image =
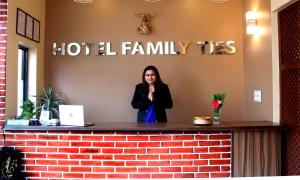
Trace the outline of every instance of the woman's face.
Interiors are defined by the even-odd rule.
[[[145,79],[148,84],[153,84],[156,80],[156,75],[154,71],[152,70],[147,70],[145,73]]]

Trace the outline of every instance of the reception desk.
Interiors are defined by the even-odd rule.
[[[270,175],[280,175],[280,138],[281,126],[267,121],[242,121],[238,122],[224,122],[218,125],[195,126],[190,122],[149,124],[127,123],[96,123],[92,126],[82,127],[50,126],[4,126],[5,145],[15,147],[24,154],[24,171],[30,179],[48,178],[59,179],[65,179],[76,178],[83,179],[116,178],[194,178]]]

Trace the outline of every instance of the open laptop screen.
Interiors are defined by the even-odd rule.
[[[84,115],[83,106],[81,105],[60,105],[59,107],[60,125],[65,126],[63,125],[72,126],[84,126]]]

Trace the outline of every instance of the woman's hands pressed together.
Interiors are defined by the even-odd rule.
[[[153,101],[154,99],[154,93],[155,89],[153,84],[149,85],[149,92],[148,97],[150,101]]]

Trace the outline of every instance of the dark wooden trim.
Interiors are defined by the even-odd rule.
[[[282,71],[289,70],[293,70],[300,69],[300,63],[295,63],[295,64],[281,65],[280,66],[280,70]]]
[[[91,126],[84,127],[66,126],[7,126],[7,125],[3,127],[3,130],[25,130],[58,131],[155,131],[159,132],[166,131],[195,131],[193,132],[202,131],[234,131],[253,130],[257,131],[264,130],[262,131],[274,130],[279,131],[284,130],[284,127],[269,121],[248,121],[236,122],[238,121],[232,122],[224,122],[218,125],[211,125],[199,126],[193,125],[192,121],[188,122],[174,122],[164,123],[150,124],[129,122],[125,123],[115,122],[98,122]]]
[[[286,131],[285,131],[281,133],[281,175],[285,175],[286,173],[286,150],[285,146],[286,148]]]
[[[231,177],[234,177],[234,132],[235,131],[231,132]]]
[[[287,29],[295,29],[299,21],[299,18],[297,19],[299,11],[300,5],[300,1],[295,1],[294,3],[288,6],[281,10],[278,14],[278,21],[279,43],[279,47],[280,75],[279,79],[280,83],[280,122],[286,127],[286,131],[281,134],[281,147],[280,151],[281,155],[281,175],[296,175],[299,171],[300,167],[293,165],[298,165],[300,158],[297,158],[298,151],[299,147],[299,143],[296,139],[297,135],[300,131],[300,127],[296,116],[292,119],[284,119],[283,112],[288,113],[295,113],[289,109],[289,105],[283,105],[283,100],[287,101],[290,94],[290,92],[284,88],[285,83],[291,88],[297,88],[295,87],[291,87],[297,83],[297,73],[300,69],[300,63],[298,57],[294,48],[299,49],[299,37]],[[282,42],[286,41],[285,37],[289,37],[288,41],[289,43],[284,47],[285,44]],[[289,53],[289,56],[283,57],[283,53]],[[283,79],[285,73],[290,79]],[[299,91],[295,91],[294,95],[298,95]],[[292,102],[286,102],[288,104]],[[282,59],[287,58],[289,59]],[[294,74],[294,76],[291,75]]]
[[[285,11],[290,9],[293,8],[295,8],[293,7],[298,5],[296,4],[300,1],[299,0],[295,0],[297,1],[293,2],[287,6],[283,9],[280,10],[278,14],[280,14],[284,9]]]

